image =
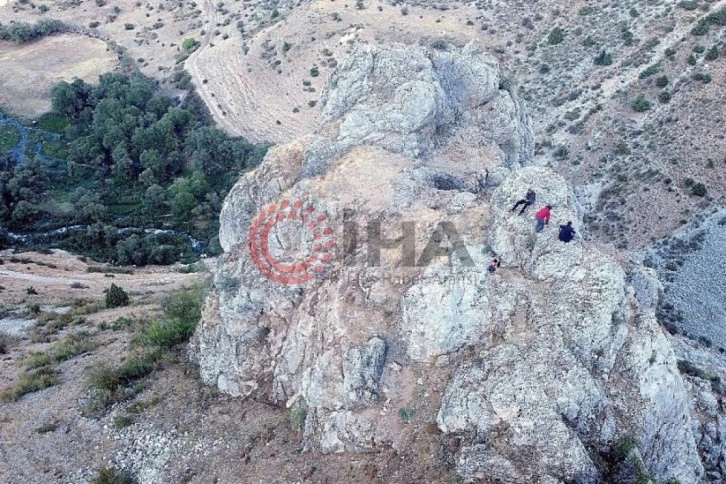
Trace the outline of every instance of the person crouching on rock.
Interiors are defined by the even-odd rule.
[[[498,258],[493,258],[488,267],[488,271],[491,273],[494,273],[499,266],[500,268],[500,262]]]
[[[572,222],[568,221],[566,225],[561,225],[559,232],[559,240],[567,243],[573,240],[576,231],[572,226]]]
[[[544,229],[545,225],[548,225],[550,219],[551,213],[551,205],[547,205],[539,210],[535,215],[536,220],[536,224],[535,228],[536,232],[540,232]]]
[[[528,207],[534,203],[536,198],[536,195],[534,190],[530,188],[527,192],[524,199],[522,199],[516,202],[511,211],[515,211],[519,205],[524,205],[518,215],[522,215],[526,209]]]

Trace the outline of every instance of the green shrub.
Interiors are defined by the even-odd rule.
[[[689,11],[696,10],[698,7],[698,2],[694,0],[685,0],[678,3],[679,7]]]
[[[26,294],[31,295],[37,295],[38,293],[36,289],[32,286],[26,288]]]
[[[14,387],[4,390],[0,395],[0,399],[7,401],[13,401],[17,400],[26,394],[42,390],[58,384],[60,381],[56,370],[49,366],[43,366],[33,371],[29,371],[22,373],[17,383]]]
[[[705,56],[705,60],[711,61],[716,60],[719,56],[719,52],[717,46],[713,45],[707,52]]]
[[[644,79],[652,76],[660,71],[660,65],[657,63],[650,66],[644,70],[639,74],[639,79]]]
[[[133,418],[127,415],[119,415],[113,418],[113,426],[116,428],[124,428],[129,426],[133,424]]]
[[[587,35],[583,41],[583,46],[588,47],[589,47],[593,46],[597,44],[597,42],[591,35]]]
[[[200,286],[190,288],[180,291],[170,296],[164,305],[164,313],[167,317],[180,319],[186,321],[192,321],[197,322],[201,316],[201,311],[204,300],[204,289]]]
[[[710,28],[710,23],[706,19],[702,19],[691,29],[691,34],[695,36],[702,36],[707,34]]]
[[[399,409],[398,414],[399,418],[406,423],[410,422],[414,417],[416,412],[412,409],[404,407],[403,407]]]
[[[625,45],[630,45],[633,43],[634,37],[633,33],[626,27],[628,26],[623,26],[621,29],[621,37],[623,40]]]
[[[182,45],[183,50],[187,53],[191,53],[195,51],[201,44],[200,42],[193,38],[187,38],[183,40]]]
[[[296,406],[291,409],[290,414],[290,422],[292,429],[297,430],[301,430],[304,426],[307,416],[307,409],[303,406]]]
[[[143,339],[146,344],[157,346],[164,348],[170,348],[178,344],[186,342],[192,336],[201,317],[201,313],[204,297],[204,293],[202,287],[197,287],[177,292],[168,299],[164,307],[164,320],[155,321],[143,330]]]
[[[563,160],[567,158],[569,155],[569,150],[566,146],[562,145],[560,145],[553,153],[554,157],[559,160]]]
[[[551,31],[548,36],[548,43],[551,45],[555,45],[560,43],[564,41],[565,35],[565,30],[559,27],[554,27]]]
[[[92,484],[134,484],[134,479],[129,476],[125,473],[118,470],[114,468],[103,468],[99,470],[99,471],[97,476],[92,480]]]
[[[700,378],[706,380],[710,380],[714,377],[712,375],[706,372],[691,362],[686,360],[677,360],[677,367],[680,372],[688,375]]]
[[[669,80],[667,76],[661,76],[656,79],[655,83],[657,87],[662,88],[666,87],[668,85],[669,81]]]
[[[118,367],[114,368],[107,365],[102,365],[93,370],[89,376],[89,383],[92,388],[99,390],[113,392],[122,387],[127,386],[137,380],[146,376],[154,371],[157,367],[159,361],[167,354],[157,349],[136,354],[129,357],[121,363]]]
[[[5,354],[9,351],[10,347],[14,346],[19,340],[19,338],[13,335],[0,331],[0,355]]]
[[[196,327],[196,323],[188,323],[178,320],[172,320],[168,321],[155,321],[144,330],[145,340],[147,344],[168,348],[170,348],[178,344],[188,341],[194,333]]]
[[[51,364],[51,360],[49,355],[45,352],[33,352],[25,361],[25,366],[30,369],[35,369],[43,367]]]
[[[707,189],[706,187],[703,183],[699,182],[695,184],[694,184],[692,188],[692,193],[697,196],[704,197],[707,193]]]
[[[599,55],[595,57],[594,62],[595,65],[604,66],[608,66],[612,64],[612,55],[604,50],[602,50]]]
[[[631,108],[636,112],[645,112],[651,109],[651,103],[645,98],[643,94],[640,94],[631,104]]]
[[[106,267],[100,266],[88,266],[86,271],[90,273],[127,274],[132,274],[134,273],[133,269],[125,267],[121,267],[107,266]]]
[[[45,424],[44,424],[34,430],[39,434],[44,434],[55,431],[58,427],[58,423],[54,422],[50,422]]]
[[[77,333],[69,335],[66,339],[61,342],[55,344],[54,349],[54,359],[59,362],[62,362],[81,354],[86,353],[98,347],[96,343],[87,332],[82,331]]]
[[[664,90],[659,93],[658,98],[659,102],[663,104],[667,104],[671,100],[672,96],[670,92],[666,90]]]
[[[314,66],[314,67],[310,69],[310,73],[311,77],[316,77],[320,75],[319,68],[316,66]]]
[[[624,434],[617,439],[613,447],[614,450],[619,454],[621,458],[625,458],[634,449],[638,446],[638,442],[636,438],[629,434]]]
[[[120,287],[112,283],[110,287],[104,291],[105,293],[105,303],[107,308],[114,308],[128,305],[129,301],[129,297],[127,293]]]
[[[726,7],[723,7],[717,11],[710,14],[705,18],[711,25],[726,26]]]
[[[584,5],[586,6],[581,7],[578,12],[580,16],[587,16],[593,14],[597,12],[597,7],[589,5]]]
[[[692,75],[692,79],[703,82],[705,84],[709,84],[712,80],[712,78],[710,74],[706,73],[696,73]]]

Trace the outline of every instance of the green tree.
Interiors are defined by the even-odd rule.
[[[200,42],[193,38],[185,38],[182,43],[182,47],[187,53],[191,53],[195,50],[201,45]]]
[[[604,50],[602,50],[599,55],[595,57],[594,62],[595,65],[602,66],[608,66],[612,64],[612,55],[608,53]]]
[[[25,224],[30,222],[34,219],[38,212],[38,208],[31,203],[23,200],[16,204],[13,210],[12,215],[13,221],[19,224]]]
[[[127,293],[120,287],[112,283],[109,288],[105,290],[105,303],[107,308],[114,308],[128,305],[129,301],[129,297]]]
[[[636,112],[643,112],[647,111],[651,109],[651,103],[645,98],[643,94],[640,94],[631,104],[631,108]]]
[[[554,27],[550,32],[548,36],[548,43],[552,45],[558,44],[564,41],[565,35],[565,30],[559,27]]]
[[[716,60],[719,56],[719,52],[717,46],[713,45],[707,52],[705,56],[705,60],[710,61]]]

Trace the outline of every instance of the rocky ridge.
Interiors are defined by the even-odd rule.
[[[416,411],[431,417],[440,432],[458,440],[452,463],[464,480],[489,479],[501,482],[586,482],[649,475],[659,481],[697,482],[704,474],[692,428],[689,393],[679,372],[673,349],[654,317],[660,289],[655,273],[606,248],[581,239],[567,245],[556,240],[556,226],[571,219],[580,233],[583,210],[564,179],[545,166],[532,166],[533,135],[523,105],[509,89],[495,61],[472,45],[450,50],[398,46],[360,47],[336,69],[323,95],[325,123],[317,133],[271,150],[260,168],[239,181],[226,199],[221,218],[220,240],[224,249],[191,351],[205,381],[234,396],[259,396],[283,403],[305,417],[304,448],[312,452],[358,452],[402,445],[401,434],[416,431]],[[267,279],[254,265],[246,237],[256,215],[270,203],[304,199],[326,215],[337,236],[344,221],[358,223],[362,240],[355,246],[340,237],[346,252],[324,274],[303,285],[283,285]],[[427,264],[407,264],[396,250],[382,250],[380,265],[370,266],[370,221],[379,221],[389,239],[401,233],[402,222],[415,221],[417,256],[444,221],[456,228],[467,248]],[[555,214],[549,228],[536,235],[532,215],[518,216],[509,209],[531,186],[538,194],[537,205],[552,204]],[[271,250],[280,256],[311,234],[282,225],[275,228]],[[503,267],[492,276],[484,268],[493,253],[502,258]]]

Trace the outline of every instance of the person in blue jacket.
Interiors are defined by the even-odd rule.
[[[573,240],[576,231],[572,226],[572,222],[568,221],[566,225],[561,225],[559,232],[559,240],[567,243]]]

